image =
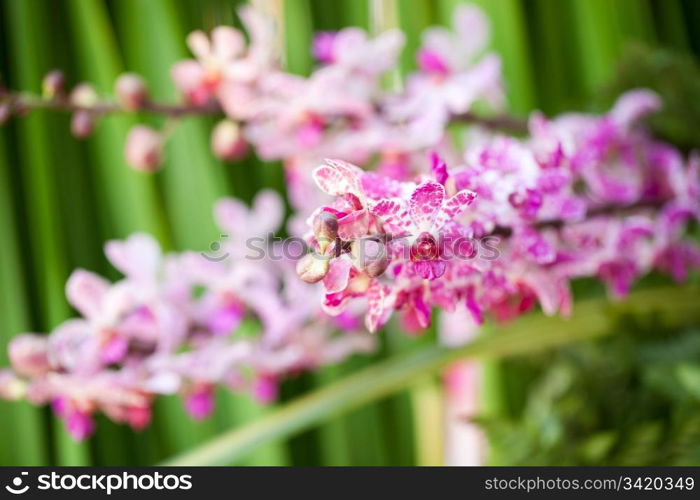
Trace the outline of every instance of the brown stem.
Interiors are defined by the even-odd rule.
[[[593,208],[587,211],[586,215],[586,219],[604,215],[625,215],[632,214],[643,209],[657,209],[663,206],[663,202],[658,201],[642,201],[627,205],[613,204],[608,204]],[[558,229],[567,224],[567,221],[560,219],[551,219],[549,220],[542,220],[534,223],[533,227],[537,229],[544,229],[549,228]],[[506,226],[497,226],[490,233],[484,236],[495,236],[510,237],[513,233],[513,228]]]
[[[72,103],[65,97],[46,99],[37,96],[26,94],[7,94],[7,99],[10,104],[10,112],[22,114],[32,110],[49,110],[69,113],[84,110],[98,114],[119,113],[128,113],[133,112],[122,107],[117,103],[109,101],[102,101],[93,106],[87,107],[79,106]],[[223,115],[221,108],[215,103],[211,103],[201,106],[196,106],[189,104],[178,104],[147,101],[135,112],[145,112],[164,115],[171,117],[176,117],[188,115]]]
[[[526,134],[528,130],[527,120],[510,115],[504,114],[488,117],[480,116],[470,112],[454,115],[450,119],[454,122],[479,125],[490,129],[506,131],[517,134]]]
[[[73,104],[64,96],[51,99],[45,99],[39,96],[23,93],[6,92],[0,95],[0,103],[4,100],[9,102],[11,114],[22,114],[34,110],[50,110],[70,113],[83,110],[91,111],[97,114],[122,113],[133,112],[122,107],[118,103],[111,101],[100,101],[95,105],[88,108]],[[480,116],[470,112],[452,116],[451,121],[461,123],[479,125],[494,130],[500,130],[517,134],[525,134],[527,130],[527,122],[521,118],[504,114],[493,116]],[[219,105],[213,101],[203,106],[197,106],[190,104],[167,103],[151,101],[147,101],[135,112],[145,112],[175,117],[190,115],[222,115],[223,111]]]

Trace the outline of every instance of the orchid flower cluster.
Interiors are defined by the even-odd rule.
[[[439,330],[447,344],[462,342],[488,316],[507,321],[539,305],[545,314],[566,314],[572,309],[571,280],[595,277],[605,282],[614,297],[624,296],[638,278],[656,269],[681,282],[700,261],[700,249],[685,236],[688,223],[700,220],[700,162],[651,137],[640,119],[660,106],[659,97],[645,89],[628,92],[606,115],[568,114],[551,120],[535,112],[527,123],[479,117],[472,112],[477,104],[498,111],[504,103],[499,57],[486,51],[490,27],[477,7],[457,7],[452,29],[427,29],[416,58],[417,70],[406,78],[402,88],[386,89],[383,77],[396,66],[404,35],[395,29],[372,38],[357,28],[318,34],[311,48],[319,66],[308,78],[284,72],[276,56],[274,23],[249,6],[239,11],[248,35],[228,26],[191,34],[186,41],[195,57],[174,65],[172,79],[183,97],[182,104],[169,105],[150,100],[145,82],[135,74],[122,75],[115,85],[116,102],[102,101],[92,87],[82,83],[66,96],[62,74],[47,74],[42,100],[0,91],[0,120],[41,107],[72,111],[74,135],[88,136],[100,115],[115,111],[151,112],[176,117],[186,114],[225,114],[212,131],[212,149],[220,159],[239,160],[251,146],[262,160],[283,160],[291,213],[286,233],[303,237],[312,251],[298,260],[248,259],[244,242],[279,229],[284,212],[278,194],[259,192],[251,210],[232,198],[217,203],[214,216],[229,238],[220,247],[224,260],[193,252],[164,255],[153,238],[141,233],[106,245],[106,256],[125,277],[113,284],[89,271],[77,270],[67,282],[66,296],[82,317],[66,321],[48,335],[21,334],[8,346],[12,369],[0,372],[0,397],[51,405],[77,440],[92,434],[96,412],[139,429],[149,425],[154,399],[161,394],[179,394],[191,416],[202,419],[212,411],[216,386],[250,393],[263,402],[272,401],[283,377],[373,349],[375,332],[396,312],[405,331],[417,333],[429,327],[434,308],[446,314]],[[139,171],[155,171],[164,159],[164,133],[139,124],[128,135],[125,152],[128,163]],[[518,138],[496,133],[498,127],[520,130]],[[475,125],[455,129],[455,122]]]
[[[43,99],[0,89],[0,124],[13,115],[22,115],[36,108],[65,110],[72,113],[71,127],[75,136],[82,138],[91,135],[100,116],[114,112],[147,112],[170,116],[162,131],[140,124],[131,129],[126,140],[125,155],[128,165],[139,171],[156,171],[165,159],[164,144],[176,117],[192,114],[222,114],[226,116],[212,129],[211,146],[216,157],[229,161],[241,160],[252,145],[259,157],[265,160],[290,158],[297,155],[342,157],[350,161],[363,162],[378,152],[417,150],[430,146],[440,139],[450,119],[468,112],[476,101],[485,101],[499,108],[503,101],[499,58],[493,53],[484,54],[488,38],[488,25],[481,11],[472,6],[462,6],[455,12],[455,34],[443,28],[432,28],[426,32],[423,45],[417,55],[418,71],[408,76],[404,92],[393,92],[382,88],[382,76],[395,67],[405,38],[400,30],[389,30],[372,39],[360,28],[347,28],[337,32],[322,32],[315,38],[312,49],[318,65],[308,78],[283,71],[279,62],[275,21],[251,6],[243,6],[238,13],[250,39],[234,27],[220,26],[207,33],[196,31],[187,36],[187,45],[196,58],[176,62],[171,71],[173,82],[182,97],[181,104],[163,104],[150,99],[147,83],[137,74],[125,73],[116,80],[114,89],[115,99],[103,100],[92,85],[82,82],[67,93],[65,77],[58,71],[48,72],[43,83]]]
[[[195,419],[206,418],[214,408],[214,390],[218,386],[250,394],[264,404],[276,400],[278,383],[282,377],[343,360],[352,353],[372,351],[375,340],[360,328],[361,322],[351,314],[333,320],[320,314],[317,293],[295,278],[293,261],[252,261],[241,256],[247,238],[264,235],[278,228],[283,212],[281,200],[275,192],[265,191],[258,194],[251,211],[234,199],[221,200],[214,209],[220,226],[231,237],[221,245],[226,259],[190,252],[164,256],[155,240],[146,234],[134,234],[125,241],[109,241],[104,248],[108,259],[125,277],[114,284],[91,272],[77,269],[65,285],[68,300],[82,316],[65,322],[48,335],[28,333],[15,337],[8,347],[13,370],[0,372],[0,396],[11,399],[25,398],[34,404],[50,404],[75,439],[81,440],[94,432],[94,414],[101,411],[113,420],[140,430],[150,423],[153,398],[161,394],[180,394],[187,412]],[[341,327],[345,330],[342,334],[333,333]]]
[[[550,120],[533,113],[529,123],[529,136],[523,140],[489,133],[473,141],[449,168],[436,153],[428,166],[416,161],[415,170],[401,176],[368,172],[346,162],[331,160],[313,170],[316,187],[333,198],[310,214],[308,239],[315,250],[298,263],[297,272],[307,283],[321,282],[325,295],[323,307],[328,314],[339,314],[357,300],[364,305],[367,330],[375,331],[386,322],[392,311],[398,311],[405,330],[419,331],[429,327],[433,307],[450,312],[467,311],[473,324],[481,324],[486,313],[503,320],[524,313],[539,304],[545,314],[568,314],[572,308],[571,279],[594,276],[604,282],[613,296],[624,296],[636,280],[652,270],[666,271],[679,281],[685,280],[689,269],[700,266],[700,248],[685,236],[687,223],[700,221],[700,164],[697,155],[686,161],[674,148],[651,138],[639,125],[639,119],[659,106],[658,97],[648,90],[635,90],[621,96],[611,112],[602,116],[571,114]]]

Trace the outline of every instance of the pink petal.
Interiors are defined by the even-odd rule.
[[[197,30],[192,32],[187,36],[186,41],[188,47],[193,54],[199,59],[203,59],[209,56],[211,51],[210,41],[206,34],[202,30]]]
[[[361,177],[361,182],[362,188],[367,197],[374,199],[378,199],[390,197],[396,197],[401,195],[402,189],[401,182],[381,174],[374,172],[365,172]]]
[[[432,152],[430,156],[431,158],[431,169],[435,178],[438,182],[444,186],[447,181],[449,177],[446,164],[442,158],[436,153]]]
[[[26,333],[15,337],[10,342],[8,348],[8,355],[13,369],[19,374],[28,377],[38,377],[47,373],[51,368],[48,356],[48,341],[47,336]]]
[[[447,62],[442,58],[440,53],[426,48],[422,48],[418,51],[417,58],[417,62],[418,66],[422,72],[434,75],[445,76],[450,73],[450,68]]]
[[[233,59],[241,53],[245,44],[244,38],[240,32],[234,28],[227,26],[220,26],[213,29],[211,34],[213,50],[217,56],[225,60],[228,59]]]
[[[324,175],[329,175],[335,180],[338,189],[343,189],[335,193],[326,190],[327,194],[336,195],[344,194],[348,192],[356,194],[361,194],[360,177],[363,172],[357,167],[349,163],[339,160],[325,159],[326,165],[336,173],[332,174],[328,173]],[[316,179],[316,170],[313,177]],[[319,184],[322,190],[324,188]]]
[[[475,337],[479,329],[478,325],[474,320],[473,314],[467,308],[459,308],[453,312],[441,311],[438,327],[439,338],[441,344],[451,347],[455,347],[463,345]]]
[[[421,231],[429,231],[433,226],[442,206],[445,196],[445,191],[442,185],[433,181],[428,181],[418,186],[412,193],[409,206],[409,213],[412,220],[415,225]]]
[[[386,294],[386,290],[377,280],[373,280],[367,291],[368,309],[365,320],[366,326],[369,331],[373,333],[379,328],[384,311],[384,301]]]
[[[279,194],[275,191],[267,189],[261,191],[255,198],[253,202],[253,214],[257,232],[262,235],[278,229],[284,217],[284,208],[282,200]]]
[[[565,280],[558,279],[541,271],[540,273],[532,273],[526,280],[527,284],[535,294],[545,315],[554,315],[559,311],[565,315],[570,311],[571,299],[571,292]]]
[[[661,106],[661,101],[659,96],[655,92],[645,89],[634,89],[625,93],[618,98],[611,113],[611,115],[616,124],[624,128],[629,127],[648,114],[658,110]]]
[[[341,293],[329,294],[326,295],[322,307],[325,313],[331,316],[336,316],[344,310],[348,303],[351,297],[349,294],[342,292]]]
[[[344,240],[353,240],[366,235],[369,227],[369,214],[367,210],[358,210],[343,217],[338,220],[338,236]]]
[[[431,323],[431,312],[430,308],[426,303],[424,298],[423,293],[417,293],[413,298],[413,313],[417,322],[419,326],[425,329],[429,327]]]
[[[473,202],[477,195],[473,192],[468,190],[462,190],[447,200],[446,200],[438,217],[437,227],[439,228],[443,226],[446,222],[455,218],[462,214],[467,208]]]
[[[66,294],[69,302],[86,318],[95,318],[101,313],[104,298],[109,288],[109,283],[105,280],[97,275],[88,271],[78,269],[72,273],[66,285]]]
[[[324,192],[332,196],[337,196],[342,195],[350,191],[351,187],[343,176],[341,172],[327,165],[323,165],[318,167],[313,171],[312,176],[318,187]]]
[[[411,220],[405,202],[397,198],[395,199],[385,199],[378,202],[372,206],[371,213],[377,217],[381,221],[383,229],[394,236],[402,235],[408,232],[411,225]]]
[[[250,43],[248,55],[256,59],[264,58],[266,55],[271,54],[267,57],[271,57],[273,45],[274,47],[276,32],[275,22],[272,17],[266,14],[261,9],[245,4],[237,9],[238,16],[240,18],[246,33],[249,35]]]
[[[225,80],[220,84],[216,90],[216,95],[226,115],[237,120],[244,120],[253,116],[259,108],[259,102],[250,86],[241,84],[235,81]],[[205,101],[201,104],[207,103]]]
[[[479,325],[483,324],[483,312],[481,308],[475,298],[474,286],[470,286],[467,293],[466,302],[466,307],[475,323]]]
[[[218,226],[228,232],[235,235],[240,234],[242,230],[246,227],[249,216],[247,207],[241,202],[232,198],[225,198],[216,202],[214,209],[214,215]]]
[[[200,64],[197,61],[190,59],[178,62],[172,67],[171,76],[175,84],[179,91],[189,97],[202,85],[204,77],[204,71]]]
[[[235,330],[240,324],[245,314],[243,307],[239,304],[234,302],[211,312],[207,321],[207,328],[213,333],[217,335],[222,335],[229,334]]]
[[[119,241],[115,240],[107,242],[105,246],[105,253],[108,259],[116,268],[129,277],[138,278],[149,278],[153,277],[160,262],[161,254],[160,247],[153,237],[144,233],[137,233],[132,235],[125,241]]]
[[[443,275],[446,269],[446,265],[445,261],[437,260],[425,260],[423,261],[418,261],[413,263],[414,269],[418,275],[424,279],[431,280],[437,279]]]
[[[323,280],[324,287],[327,294],[332,294],[337,293],[343,290],[347,287],[349,281],[350,271],[352,267],[350,260],[343,258],[336,258],[331,261],[328,272]]]
[[[490,34],[490,25],[488,20],[482,10],[478,7],[474,5],[461,5],[455,11],[453,15],[453,22],[455,30],[459,38],[459,42],[466,53],[466,57],[472,57],[479,51],[484,48],[488,41]]]

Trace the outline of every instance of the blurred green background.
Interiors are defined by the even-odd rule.
[[[25,331],[48,331],[73,313],[64,298],[63,286],[71,270],[79,266],[116,278],[102,254],[103,242],[141,230],[154,234],[166,249],[205,249],[220,236],[210,215],[214,200],[228,194],[249,201],[262,186],[284,190],[281,165],[262,164],[252,157],[231,166],[217,161],[209,151],[210,122],[204,118],[186,118],[167,145],[167,162],[162,173],[150,176],[133,172],[123,161],[123,143],[134,117],[114,116],[101,121],[94,136],[82,142],[70,137],[68,116],[37,111],[0,129],[0,359],[6,364],[5,345],[12,336]],[[698,463],[700,381],[698,332],[645,328],[644,342],[629,339],[641,325],[630,324],[612,339],[565,349],[540,357],[486,366],[483,424],[491,440],[494,463]],[[502,54],[510,111],[521,115],[539,107],[546,113],[604,108],[621,89],[648,84],[661,92],[669,103],[669,111],[654,121],[657,132],[685,149],[700,145],[700,79],[692,59],[700,53],[700,2],[691,0],[479,0],[493,24],[492,47]],[[126,70],[142,73],[159,99],[177,99],[168,73],[172,63],[188,55],[184,42],[187,32],[220,24],[238,24],[233,0],[0,0],[0,72],[7,87],[39,92],[42,76],[52,68],[63,68],[71,84],[90,80],[107,96],[117,75]],[[100,418],[96,436],[82,445],[73,443],[50,412],[21,403],[0,403],[0,465],[81,464],[118,465],[154,463],[269,411],[244,398],[221,393],[214,417],[200,424],[190,421],[176,398],[159,400],[151,427],[140,434]],[[267,465],[404,465],[429,463],[431,454],[419,444],[440,435],[428,425],[430,394],[440,394],[438,377],[389,399],[355,411],[282,443],[263,446],[240,463]],[[287,68],[305,75],[312,67],[309,49],[314,31],[352,26],[372,27],[370,2],[363,0],[289,0],[270,3],[282,6]],[[449,23],[456,0],[399,0],[384,6],[395,11],[408,40],[399,71],[410,71],[423,27]],[[380,353],[288,381],[283,388],[283,401],[337,379],[379,359],[419,344],[436,342],[433,335],[411,340],[394,329],[382,338]],[[635,414],[620,413],[620,396],[602,389],[616,382]],[[583,284],[582,294],[599,293],[599,288]],[[589,374],[609,374],[594,383]]]

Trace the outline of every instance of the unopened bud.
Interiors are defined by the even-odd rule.
[[[215,155],[219,158],[226,161],[234,161],[242,158],[247,154],[248,146],[242,136],[240,126],[236,122],[226,119],[224,119],[217,124],[212,131],[211,140],[211,147]]]
[[[130,427],[138,431],[145,429],[150,424],[152,417],[152,412],[150,406],[132,406],[126,409],[125,418]]]
[[[71,120],[71,131],[74,136],[81,139],[89,136],[93,132],[95,124],[95,117],[92,112],[82,109],[74,113]]]
[[[126,140],[125,151],[126,160],[129,165],[136,170],[150,172],[157,170],[163,160],[162,147],[163,140],[160,133],[150,127],[142,125],[137,125],[131,129]]]
[[[253,385],[253,394],[257,401],[263,404],[270,404],[277,400],[279,393],[279,379],[273,375],[263,374],[262,373],[257,376]]]
[[[207,385],[203,385],[202,387],[197,387],[185,397],[185,406],[186,410],[191,417],[197,420],[201,420],[206,418],[213,412],[215,401],[213,391],[211,387]]]
[[[314,218],[313,225],[314,234],[318,243],[321,254],[324,254],[328,245],[336,239],[338,230],[338,218],[333,214],[326,211],[322,211]]]
[[[143,78],[136,74],[132,73],[124,73],[118,77],[115,83],[115,94],[121,107],[132,112],[139,109],[144,105],[148,97],[148,93],[147,86]]]
[[[72,91],[70,97],[70,103],[75,106],[83,108],[91,108],[97,105],[99,101],[99,97],[93,86],[87,83],[80,83]]]
[[[48,345],[47,338],[43,336],[32,334],[24,334],[13,339],[10,343],[8,349],[8,353],[11,364],[17,373],[29,377],[41,376],[49,371],[50,367],[48,357]]]
[[[53,99],[64,94],[65,90],[65,75],[59,70],[53,70],[46,74],[42,82],[42,94],[45,99]]]
[[[379,276],[384,273],[388,266],[390,261],[387,251],[386,245],[379,237],[370,237],[353,241],[351,248],[351,253],[358,268],[363,270],[372,278]]]
[[[314,253],[310,253],[301,258],[297,263],[296,270],[298,276],[304,281],[308,283],[316,283],[325,277],[329,270],[329,259]]]
[[[0,126],[6,123],[9,119],[11,115],[11,111],[10,104],[7,102],[0,102]]]
[[[383,274],[386,270],[389,264],[389,259],[385,258],[375,260],[368,262],[364,269],[368,276],[372,278],[378,277]]]
[[[11,370],[2,370],[0,373],[0,398],[8,400],[18,400],[22,398],[26,395],[26,383],[15,375]]]

